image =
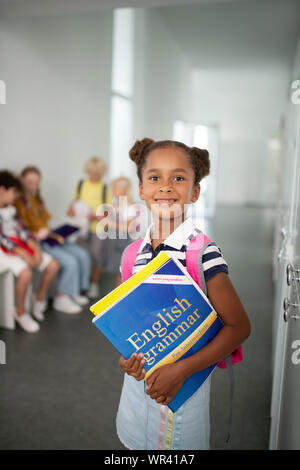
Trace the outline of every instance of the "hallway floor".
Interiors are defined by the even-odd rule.
[[[6,342],[6,365],[0,365],[0,449],[123,449],[116,435],[115,420],[122,382],[122,374],[118,366],[119,355],[109,343],[91,323],[92,315],[87,308],[79,315],[68,315],[48,310],[39,334],[29,335],[18,329],[14,331],[0,329],[0,339]],[[216,241],[229,265],[229,274],[250,318],[252,329],[251,336],[244,345],[244,362],[235,367],[235,383],[233,421],[230,442],[226,444],[229,407],[229,384],[227,372],[217,368],[212,377],[211,416],[211,449],[268,449],[269,415],[271,395],[271,376],[270,372],[273,294],[271,274],[274,210],[245,207],[219,207],[215,218],[206,230],[207,234]],[[104,295],[113,288],[113,275],[103,274],[100,292]]]

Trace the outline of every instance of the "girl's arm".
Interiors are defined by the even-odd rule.
[[[224,326],[212,341],[196,353],[187,358],[170,365],[163,366],[155,371],[151,375],[147,381],[147,393],[158,402],[166,404],[170,402],[182,385],[185,379],[195,373],[217,362],[227,356],[239,346],[250,334],[250,324],[247,314],[227,274],[223,273],[219,273],[212,278],[207,283],[207,295],[213,307],[222,319]]]
[[[249,320],[246,312],[234,288],[228,275],[224,273],[219,273],[207,282],[207,295],[214,309],[219,315],[224,323],[223,327],[214,339],[199,351],[182,362],[183,373],[186,377],[215,363],[227,356],[246,340],[250,333],[251,329]]]

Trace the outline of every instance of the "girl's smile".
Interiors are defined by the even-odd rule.
[[[173,199],[159,198],[160,199],[155,199],[155,201],[159,204],[163,204],[172,205],[175,201],[176,203],[177,199]]]

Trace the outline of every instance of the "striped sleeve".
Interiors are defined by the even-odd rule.
[[[203,254],[202,259],[204,277],[206,282],[211,278],[217,274],[221,272],[226,272],[224,273],[229,274],[228,267],[227,263],[223,257],[221,250],[217,245],[213,243],[206,248]]]

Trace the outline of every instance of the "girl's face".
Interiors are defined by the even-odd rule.
[[[169,147],[154,150],[148,154],[143,170],[142,177],[142,184],[139,184],[140,199],[145,200],[147,207],[151,210],[152,214],[160,219],[166,219],[170,220],[179,217],[186,213],[189,204],[197,200],[200,193],[200,185],[194,185],[194,171],[190,164],[188,156],[183,150],[177,147]]]
[[[38,173],[34,172],[29,172],[24,175],[21,179],[21,180],[25,194],[30,197],[34,197],[38,192],[40,185],[40,177]]]

